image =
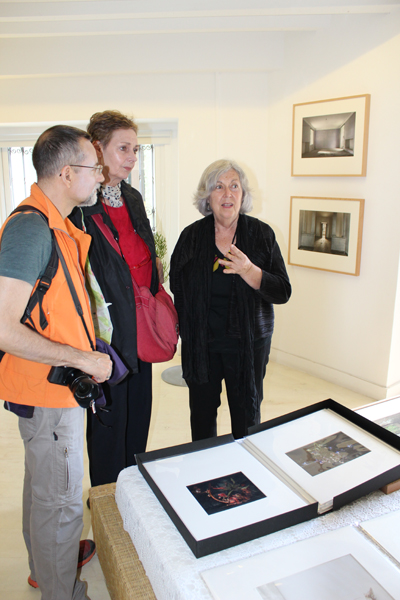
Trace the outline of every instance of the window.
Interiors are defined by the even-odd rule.
[[[167,121],[157,119],[150,121],[138,119],[138,141],[141,146],[138,164],[130,176],[133,187],[140,190],[144,198],[146,208],[153,230],[162,233],[166,238],[169,256],[179,236],[179,221],[177,211],[178,187],[178,156],[177,121],[172,119]],[[31,163],[31,150],[36,140],[42,132],[57,123],[37,123],[0,124],[0,225],[4,222],[8,215],[20,201],[29,195],[30,185],[37,179]],[[64,123],[86,130],[87,121],[64,122]]]
[[[12,210],[29,195],[31,186],[36,180],[36,173],[32,163],[32,156],[33,146],[29,147],[18,147],[15,146],[7,148],[10,194]],[[155,183],[154,146],[151,144],[142,144],[140,147],[137,165],[126,181],[141,192],[145,205],[147,214],[154,232],[156,229],[156,208]]]
[[[143,198],[146,210],[153,232],[156,231],[156,217],[155,170],[154,149],[154,145],[150,144],[141,144],[138,157],[138,161],[134,169],[130,174],[127,180],[134,188],[139,190]]]
[[[36,180],[36,173],[33,167],[32,160],[32,154],[33,146],[29,147],[7,147],[9,173],[9,177],[12,205],[14,209],[15,207],[30,194],[30,187]]]

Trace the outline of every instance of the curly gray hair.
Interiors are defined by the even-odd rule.
[[[214,162],[205,169],[201,177],[196,191],[194,195],[193,203],[202,215],[206,216],[212,213],[208,202],[210,195],[215,188],[219,177],[232,169],[238,174],[243,193],[240,213],[243,214],[250,212],[252,209],[252,197],[247,177],[242,168],[236,162],[229,160],[222,159]]]

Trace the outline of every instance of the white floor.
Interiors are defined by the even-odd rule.
[[[16,416],[1,409],[0,428],[0,471],[1,491],[0,514],[0,600],[19,600],[40,599],[40,592],[30,587],[27,582],[28,568],[25,549],[21,531],[21,503],[23,472],[23,446],[19,435]],[[370,403],[371,399],[322,380],[275,363],[269,364],[264,384],[264,399],[262,407],[262,420],[264,421],[327,398],[331,398],[351,408]],[[162,371],[171,366],[180,364],[180,357],[175,357],[171,362],[153,366],[153,391],[154,403],[148,450],[170,446],[190,441],[188,398],[187,388],[169,385],[161,379]],[[110,600],[98,560],[96,555],[81,571],[80,578],[88,582],[88,595],[93,600]],[[90,512],[86,506],[89,483],[87,459],[85,459],[84,500],[84,523],[83,538],[91,537]],[[226,399],[225,396],[219,412],[218,434],[229,433],[229,414]]]

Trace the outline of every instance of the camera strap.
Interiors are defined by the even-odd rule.
[[[80,303],[79,299],[74,286],[64,258],[56,239],[55,240],[55,246],[57,254],[62,266],[64,273],[75,307],[84,327],[87,336],[91,347],[92,351],[95,351],[94,345],[89,333],[84,317],[82,307]]]

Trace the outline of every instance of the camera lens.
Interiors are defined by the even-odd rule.
[[[98,398],[100,390],[99,385],[95,381],[85,374],[81,374],[81,375],[75,378],[69,385],[70,389],[78,403],[85,401],[89,404],[92,400],[96,400]]]
[[[68,386],[72,393],[77,403],[84,408],[89,408],[92,404],[101,394],[101,388],[90,376],[78,369],[63,366],[61,367],[52,367],[48,376],[48,382],[59,385]]]

